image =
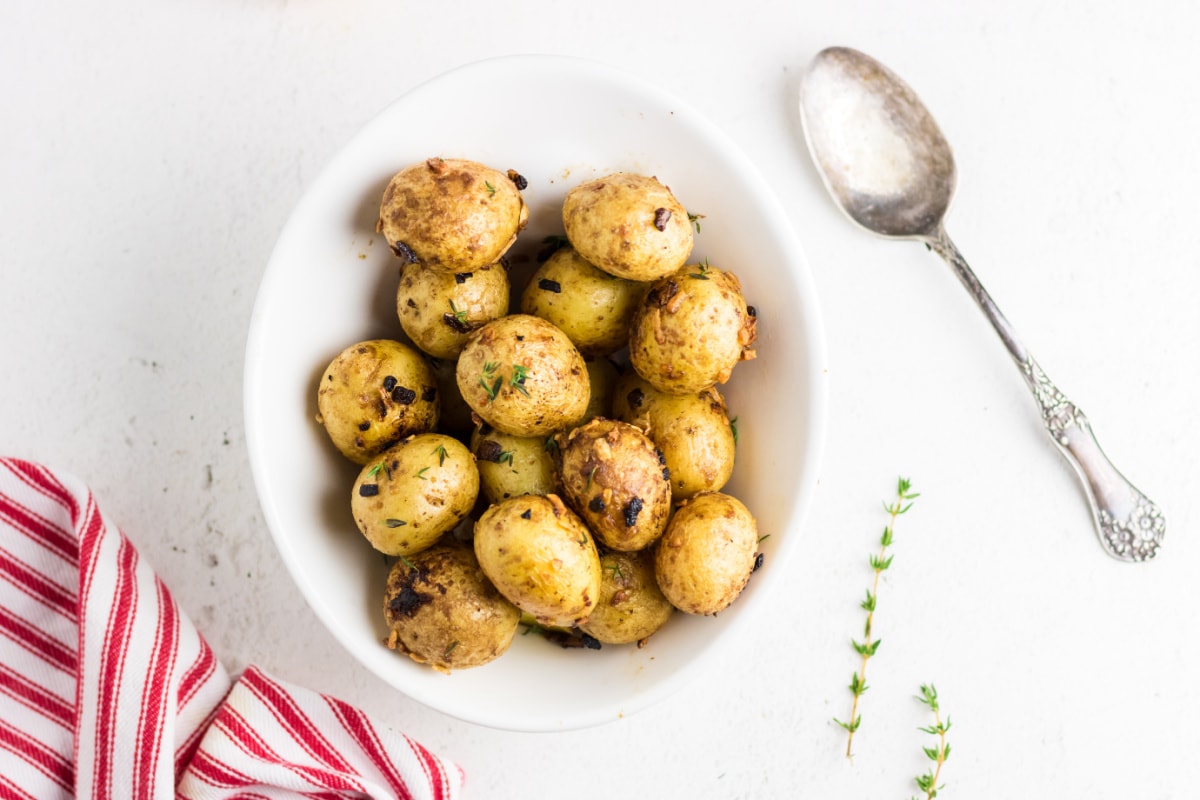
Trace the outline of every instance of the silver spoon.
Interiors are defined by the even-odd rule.
[[[852,220],[868,230],[886,237],[921,241],[946,260],[993,325],[1022,374],[1041,411],[1046,431],[1082,479],[1102,546],[1111,555],[1124,561],[1143,561],[1155,557],[1166,532],[1163,512],[1117,470],[1100,449],[1085,415],[1051,381],[1021,343],[1012,328],[945,232],[943,221],[955,190],[956,170],[952,152],[939,127],[910,87],[883,65],[863,53],[844,47],[831,47],[817,54],[805,74],[800,89],[800,112],[809,150],[834,201]]]

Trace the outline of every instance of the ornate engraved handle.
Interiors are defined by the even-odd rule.
[[[962,254],[940,227],[925,242],[947,261],[993,325],[1020,370],[1038,405],[1048,434],[1077,472],[1085,488],[1101,544],[1108,553],[1118,559],[1132,562],[1145,561],[1155,557],[1165,534],[1165,518],[1160,508],[1130,483],[1108,459],[1101,449],[1083,412],[1058,389],[1019,341],[1014,330],[967,264]]]

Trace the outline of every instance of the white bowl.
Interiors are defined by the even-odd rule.
[[[546,731],[583,727],[622,717],[660,700],[697,675],[714,651],[731,647],[743,620],[767,611],[767,595],[789,568],[789,558],[806,532],[801,528],[816,483],[826,412],[825,350],[819,311],[809,271],[796,236],[769,187],[728,137],[676,99],[622,72],[587,61],[548,56],[520,56],[473,63],[411,90],[366,125],[332,160],[304,194],[280,235],[260,288],[250,327],[245,366],[245,413],[250,460],[265,517],[283,559],[312,610],[354,657],[390,685],[423,703],[464,720],[509,730]],[[715,618],[678,614],[642,648],[607,646],[600,651],[563,649],[536,636],[518,636],[509,652],[486,666],[443,675],[383,647],[382,602],[386,565],[358,532],[349,510],[351,486],[358,468],[341,458],[314,419],[317,381],[332,357],[350,343],[376,337],[402,338],[394,307],[398,263],[374,228],[383,187],[399,168],[435,155],[468,158],[525,175],[531,220],[511,254],[535,254],[544,236],[561,233],[561,201],[572,186],[619,169],[658,176],[691,212],[704,215],[692,258],[736,272],[759,315],[758,359],[738,365],[723,390],[740,432],[735,473],[726,490],[743,500],[758,519],[765,560],[738,601]]]

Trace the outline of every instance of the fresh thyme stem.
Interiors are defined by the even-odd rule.
[[[916,699],[929,706],[934,715],[935,725],[919,728],[921,731],[939,737],[936,747],[923,747],[924,752],[929,759],[935,762],[934,768],[915,778],[916,784],[925,795],[927,800],[933,800],[944,786],[938,783],[943,766],[950,754],[950,746],[946,741],[946,733],[950,727],[949,718],[943,723],[940,713],[937,691],[933,684],[920,686],[921,696]]]
[[[868,687],[865,680],[868,661],[878,650],[881,640],[873,638],[873,625],[881,574],[890,567],[893,556],[887,555],[887,549],[893,542],[893,533],[897,516],[907,512],[919,494],[910,492],[911,484],[905,477],[897,480],[896,499],[891,505],[883,504],[890,517],[880,539],[879,555],[872,554],[868,560],[874,572],[872,584],[860,606],[867,612],[863,642],[851,641],[852,646],[861,659],[859,670],[853,673],[849,688],[853,697],[851,713],[848,721],[833,720],[847,732],[846,758],[853,759],[852,743],[854,735],[861,723],[861,715],[858,711],[860,699]]]

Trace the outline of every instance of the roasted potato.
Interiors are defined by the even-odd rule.
[[[674,500],[687,499],[700,492],[720,490],[730,478],[735,464],[735,440],[723,397],[714,386],[697,393],[676,396],[659,391],[634,372],[630,371],[618,379],[614,392],[613,416],[643,428],[663,454],[670,472],[672,496]]]
[[[560,481],[565,495],[599,540],[608,548],[623,551],[639,550],[653,543],[662,533],[670,513],[671,495],[668,472],[661,454],[647,436],[635,426],[611,419],[598,418],[559,438],[561,453]]]
[[[581,627],[584,632],[605,644],[642,643],[666,623],[674,610],[659,588],[655,579],[653,549],[647,549],[634,553],[609,552],[601,557],[602,576],[599,600],[588,619]]]
[[[479,475],[472,455],[462,443],[448,436],[430,433],[413,436],[392,447],[362,469],[353,487],[351,509],[359,529],[375,549],[389,555],[407,556],[428,548],[445,532],[452,529],[472,511],[479,491]]]
[[[588,262],[616,277],[637,281],[651,281],[672,273],[684,265],[693,245],[692,225],[687,211],[667,188],[655,178],[629,173],[615,173],[573,188],[566,196],[563,207],[563,218],[566,235],[572,246]]]
[[[363,464],[405,436],[432,430],[438,421],[439,411],[437,383],[430,366],[419,352],[405,344],[390,340],[369,340],[352,345],[335,357],[321,377],[317,395],[318,417],[333,443],[343,455],[358,464]]]
[[[414,661],[428,665],[441,672],[478,666],[493,660],[509,649],[518,626],[521,612],[499,593],[483,573],[470,547],[453,543],[436,545],[394,565],[388,575],[383,610],[388,629],[387,646],[408,655]]]
[[[489,502],[496,503],[508,498],[528,494],[540,495],[554,492],[556,483],[555,465],[545,437],[519,437],[503,433],[484,424],[478,427],[472,435],[470,449],[475,455],[480,476],[481,490]]]
[[[528,212],[518,188],[525,180],[515,172],[506,175],[476,162],[458,159],[431,158],[402,170],[391,179],[383,194],[377,230],[384,235],[390,247],[406,263],[419,263],[429,268],[445,272],[471,272],[497,262],[511,246],[528,219]]]
[[[704,493],[695,496],[676,511],[660,541],[655,553],[655,576],[660,589],[673,606],[684,612],[697,615],[713,615],[730,605],[742,591],[754,567],[758,543],[757,522],[743,504],[732,496],[721,493]]]
[[[753,344],[756,338],[756,315],[748,309],[736,275],[705,264],[689,265],[654,283],[635,316],[630,333],[630,361],[637,373],[660,391],[675,394],[691,394],[727,380],[738,361],[754,358]]]
[[[402,328],[417,347],[430,356],[441,359],[456,359],[473,330],[508,313],[510,302],[510,288],[506,268],[501,264],[488,265],[473,272],[448,273],[427,268],[416,263],[403,268],[397,290],[397,314]]]
[[[498,430],[518,436],[541,436],[574,425],[583,415],[587,407],[590,384],[584,360],[567,336],[552,324],[538,317],[518,314],[507,316],[489,323],[478,330],[460,355],[457,365],[457,383],[466,402],[479,417]]]
[[[564,246],[553,253],[533,274],[521,297],[521,312],[538,316],[551,322],[565,333],[584,356],[606,356],[626,346],[630,322],[646,290],[646,284],[618,278],[597,268],[587,261],[572,247]]]
[[[586,526],[555,494],[543,496],[528,495],[503,501],[490,507],[475,524],[474,551],[485,574],[504,596],[543,625],[570,627],[586,622],[599,596],[601,568],[596,546]]]

